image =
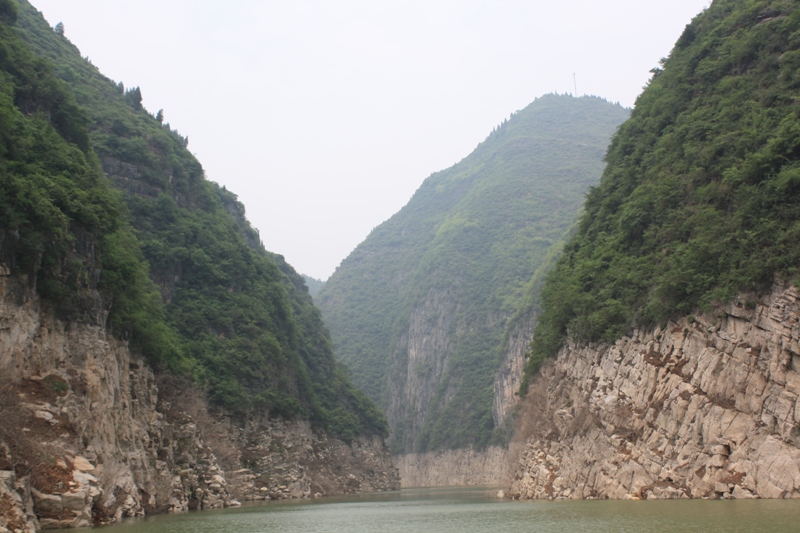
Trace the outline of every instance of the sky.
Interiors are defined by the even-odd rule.
[[[431,173],[448,168],[466,156],[505,118],[546,93],[575,93],[597,95],[631,108],[660,58],[667,56],[686,24],[709,4],[709,0],[418,0],[162,0],[30,0],[52,25],[62,21],[67,36],[108,78],[142,90],[144,106],[153,113],[163,108],[165,121],[189,139],[189,149],[199,158],[208,177],[238,195],[267,249],[283,255],[299,272],[325,280],[370,231],[398,211]]]

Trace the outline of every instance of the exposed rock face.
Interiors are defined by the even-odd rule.
[[[286,422],[279,419],[248,424],[244,429],[236,429],[236,439],[241,455],[241,463],[249,467],[238,470],[230,474],[231,490],[238,499],[251,501],[259,500],[318,497],[325,495],[395,490],[400,489],[400,480],[387,449],[380,438],[358,438],[349,445],[339,440],[326,437],[324,433],[314,432],[308,422]]]
[[[34,533],[39,526],[37,519],[33,511],[30,486],[24,480],[19,482],[13,470],[0,470],[0,532]]]
[[[613,132],[628,116],[627,110],[596,98],[574,98],[548,94],[516,113],[458,164],[427,177],[405,207],[373,231],[345,260],[325,284],[317,299],[334,343],[337,357],[352,369],[353,381],[385,410],[392,432],[390,442],[394,453],[480,448],[502,441],[508,427],[504,426],[518,388],[522,355],[529,338],[529,311],[536,302],[543,274],[551,267],[583,204],[586,190],[600,179],[604,166],[603,157]]]
[[[5,469],[3,490],[12,498],[16,510],[2,516],[37,515],[39,523],[28,521],[28,527],[54,528],[87,526],[151,512],[221,507],[232,503],[224,482],[216,487],[212,479],[221,472],[212,451],[206,447],[192,421],[182,424],[172,423],[156,410],[157,392],[151,370],[131,355],[125,345],[108,336],[103,327],[84,324],[65,324],[39,311],[38,300],[8,276],[0,276],[0,371],[3,393],[2,410],[6,429],[1,436],[0,462]],[[33,474],[20,480],[13,474],[12,465],[25,460]]]
[[[519,399],[517,395],[520,387],[525,361],[525,353],[528,345],[532,340],[538,314],[533,312],[528,319],[519,324],[510,331],[499,369],[495,376],[494,385],[493,418],[496,426],[501,426],[508,418],[511,411],[517,404]]]
[[[216,508],[238,504],[228,487],[229,478],[236,493],[247,499],[298,497],[397,489],[400,481],[382,439],[361,439],[350,445],[312,431],[308,424],[268,421],[242,428],[231,428],[229,442],[223,444],[234,450],[234,461],[252,464],[252,469],[226,473],[203,437],[203,428],[189,416],[162,409],[153,372],[101,326],[58,321],[41,309],[36,296],[4,271],[0,273],[0,441],[0,532],[87,526],[145,514]],[[22,463],[33,474],[17,477]]]
[[[457,379],[443,392],[438,391],[460,338],[469,332],[471,326],[462,320],[458,320],[458,297],[448,291],[431,290],[426,298],[414,309],[409,318],[407,332],[400,336],[393,353],[388,383],[389,400],[386,412],[391,427],[395,429],[393,448],[403,450],[413,449],[429,418],[431,405],[439,394],[440,398],[452,398],[458,386]],[[523,371],[525,350],[532,338],[536,318],[535,314],[511,330],[503,350],[498,370],[494,375],[492,414],[495,426],[501,426],[506,420],[519,399],[517,395]],[[509,318],[506,314],[487,318],[486,329],[502,328]],[[462,450],[466,457],[473,451],[469,448]],[[422,457],[428,454],[408,454]]]
[[[507,448],[494,446],[484,450],[462,449],[395,455],[394,460],[399,470],[402,487],[484,486],[504,486],[509,484],[511,455]],[[451,343],[446,334],[446,321],[443,316],[437,321],[424,320],[425,316],[419,308],[412,316],[409,338],[414,340],[408,351],[409,357],[405,371],[412,376],[404,383],[403,394],[418,401],[416,428],[421,427],[424,421],[423,414],[432,395],[448,360],[440,354],[446,354]],[[509,416],[519,401],[518,392],[523,371],[525,350],[532,338],[537,314],[532,314],[527,320],[522,321],[510,331],[494,381],[493,419],[497,427],[509,422]],[[420,366],[428,372],[413,371]],[[421,325],[428,323],[427,332]],[[438,353],[441,358],[433,357]]]
[[[393,353],[388,382],[389,399],[386,414],[391,428],[403,428],[391,438],[403,441],[394,444],[393,448],[412,449],[425,424],[431,402],[453,351],[453,332],[456,326],[456,300],[446,291],[431,290],[426,298],[410,313],[407,332],[402,335]]]
[[[794,286],[776,286],[769,296],[760,301],[734,302],[720,311],[669,324],[665,331],[637,332],[611,346],[565,346],[554,364],[546,366],[539,381],[532,384],[522,419],[530,428],[520,430],[530,435],[520,455],[512,487],[512,498],[800,498],[800,306],[800,295]]]
[[[472,486],[506,486],[509,481],[509,472],[510,466],[508,449],[500,447],[491,447],[484,451],[466,450],[452,450],[395,456],[395,461],[399,470],[403,488],[416,487]]]

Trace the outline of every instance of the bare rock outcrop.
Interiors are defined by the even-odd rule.
[[[114,522],[123,517],[239,505],[233,493],[244,499],[292,498],[397,489],[400,483],[387,448],[381,438],[360,438],[349,444],[312,430],[308,423],[268,420],[227,428],[223,437],[211,430],[231,421],[208,413],[201,395],[188,400],[195,410],[177,408],[159,394],[157,378],[149,367],[101,325],[60,321],[42,308],[33,290],[9,275],[7,268],[0,273],[0,487],[0,531],[31,532],[43,529],[78,527]],[[216,459],[221,450],[226,461]]]
[[[496,426],[501,426],[508,421],[511,413],[518,403],[518,392],[520,387],[525,361],[525,353],[528,345],[532,339],[539,313],[531,312],[527,318],[514,326],[509,331],[504,347],[499,368],[495,375],[494,383],[493,418]]]
[[[800,294],[795,286],[778,285],[766,298],[736,301],[719,310],[671,323],[663,330],[637,331],[612,345],[566,345],[555,362],[545,366],[540,377],[532,384],[523,409],[520,448],[511,489],[511,497],[524,499],[567,498],[800,498]]]
[[[234,503],[224,484],[214,487],[213,477],[221,472],[213,453],[205,444],[195,424],[171,421],[157,410],[158,393],[152,371],[129,352],[127,346],[107,334],[105,327],[80,323],[64,323],[41,311],[37,297],[9,276],[0,276],[0,414],[4,421],[0,437],[0,490],[5,509],[0,514],[8,524],[26,517],[24,529],[79,527],[157,512],[222,507]],[[31,473],[17,478],[19,471]]]
[[[504,486],[508,485],[510,468],[508,450],[503,447],[490,447],[485,450],[459,449],[394,456],[398,467],[403,488],[420,487],[485,486],[489,487]]]
[[[400,489],[400,480],[388,450],[380,437],[360,437],[349,443],[327,436],[322,432],[314,431],[308,422],[278,420],[274,419],[248,423],[245,427],[234,429],[237,446],[241,454],[239,463],[246,467],[229,474],[232,493],[241,501],[251,501],[318,497],[330,495],[396,490]]]

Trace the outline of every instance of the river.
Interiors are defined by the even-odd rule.
[[[427,489],[327,499],[282,501],[217,511],[208,511],[177,515],[162,515],[129,521],[106,528],[109,533],[268,533],[409,532],[413,533],[534,532],[556,533],[601,532],[661,533],[678,532],[800,532],[800,500],[705,501],[701,500],[641,501],[586,501],[514,502],[496,498],[497,489]]]

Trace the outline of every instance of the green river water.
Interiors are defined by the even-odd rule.
[[[481,532],[629,532],[633,533],[706,532],[800,532],[800,500],[707,501],[699,500],[669,501],[587,501],[513,502],[496,498],[496,489],[430,489],[315,500],[281,501],[232,509],[150,517],[104,528],[109,533],[163,533],[360,532],[462,533]]]

